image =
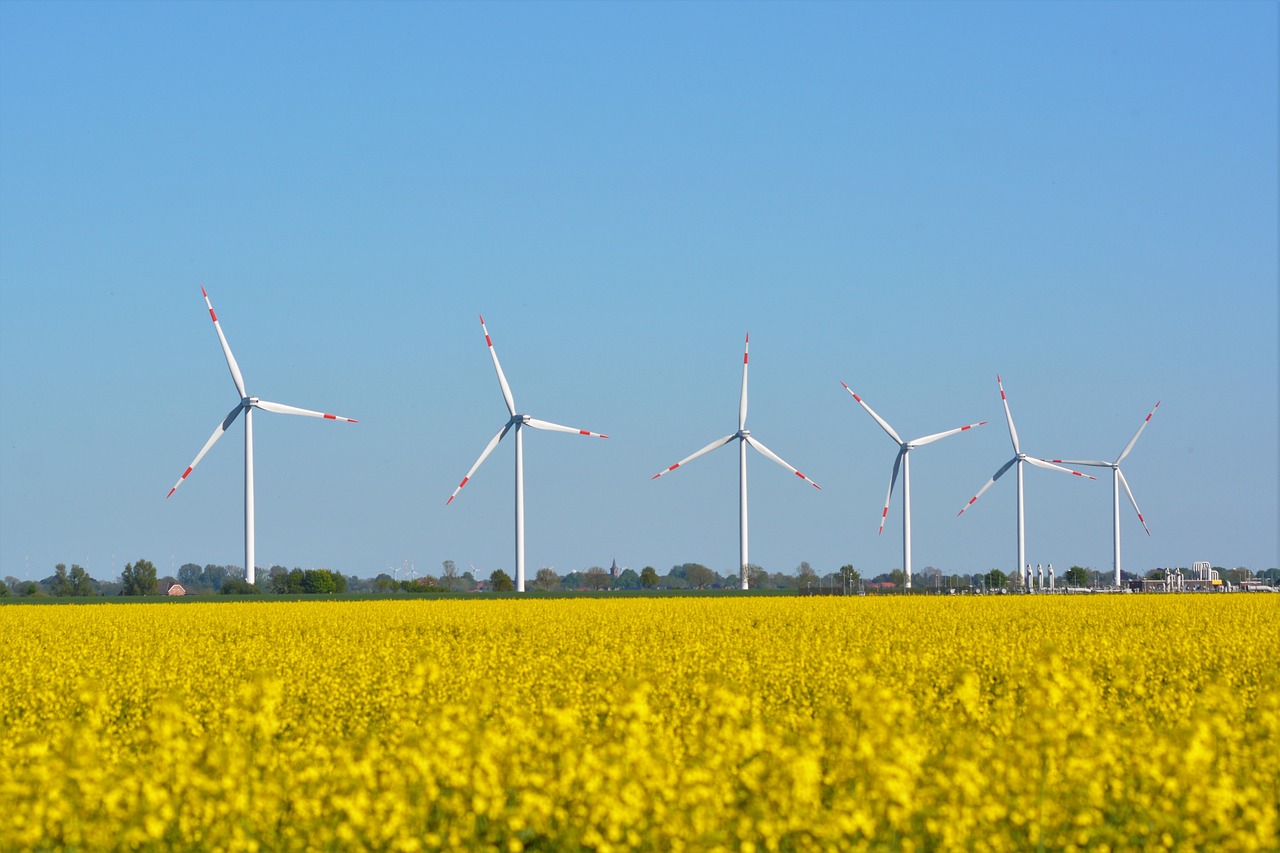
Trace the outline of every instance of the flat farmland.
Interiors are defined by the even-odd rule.
[[[1280,826],[1280,600],[1267,595],[974,598],[720,598],[262,602],[0,607],[0,849],[786,850],[1277,849]]]

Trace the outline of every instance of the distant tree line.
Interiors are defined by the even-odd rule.
[[[53,574],[37,582],[9,576],[0,582],[0,597],[48,596],[67,597],[162,595],[179,582],[187,595],[315,595],[344,593],[434,595],[449,593],[514,591],[514,580],[500,568],[479,579],[470,571],[458,573],[454,561],[444,560],[441,574],[396,578],[386,572],[367,579],[327,569],[288,568],[278,565],[257,572],[258,583],[248,584],[242,566],[186,563],[179,568],[176,577],[157,577],[156,567],[147,559],[126,564],[117,580],[99,581],[79,564],[56,564]],[[548,566],[538,569],[528,583],[528,589],[537,592],[633,590],[725,590],[741,588],[739,573],[719,573],[702,564],[691,562],[672,566],[664,575],[647,565],[638,572],[628,567],[616,575],[599,565],[561,575]],[[807,562],[801,562],[792,573],[770,572],[755,564],[746,566],[751,590],[787,590],[816,593],[869,593],[903,591],[906,575],[899,569],[865,578],[850,563],[822,575]],[[998,569],[976,574],[948,574],[928,565],[912,577],[912,592],[980,591],[989,592],[1014,589],[1018,578]],[[1112,573],[1073,565],[1058,575],[1057,586],[1109,585]],[[1251,578],[1280,587],[1280,567],[1253,573],[1250,569],[1214,567],[1223,580],[1234,585]],[[1160,579],[1172,568],[1147,571],[1145,578]],[[1122,582],[1136,581],[1144,576],[1122,572]]]

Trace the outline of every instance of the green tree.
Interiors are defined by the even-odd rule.
[[[184,563],[178,570],[177,579],[186,589],[190,590],[199,585],[202,572],[202,568],[198,564],[192,563]]]
[[[348,579],[340,572],[336,571],[332,573],[334,585],[334,593],[346,593],[348,586]],[[425,582],[430,581],[429,586],[435,586],[434,578],[427,577],[422,580]]]
[[[627,568],[620,573],[614,584],[614,588],[622,590],[634,590],[641,588],[641,581],[640,577],[634,570]]]
[[[1164,569],[1160,568],[1150,570],[1146,573],[1145,577],[1150,580],[1161,581],[1165,579],[1166,573]]]
[[[441,584],[446,590],[453,591],[455,590],[458,577],[455,561],[451,560],[444,560],[442,563],[442,569]]]
[[[8,584],[0,580],[0,597],[5,597],[11,595],[10,590]]]
[[[846,564],[839,569],[843,582],[851,589],[855,588],[858,583],[861,579],[860,573],[856,570],[852,564]]]
[[[745,568],[750,589],[761,589],[770,588],[772,584],[769,573],[761,566],[754,564],[748,564]],[[741,573],[739,576],[739,586],[741,582]]]
[[[700,589],[704,589],[712,585],[717,579],[717,575],[708,567],[701,564],[694,563],[692,564],[687,564],[685,569],[684,578],[691,587]]]
[[[71,595],[71,582],[67,572],[67,568],[65,564],[60,563],[55,565],[55,574],[45,582],[48,587],[51,595],[58,597],[65,597]]]
[[[87,570],[77,564],[73,564],[70,571],[71,595],[80,597],[96,595],[95,580],[88,574]]]
[[[639,578],[641,586],[645,589],[655,589],[659,584],[659,576],[653,566],[645,566],[641,571]]]
[[[325,569],[308,569],[303,574],[303,592],[313,594],[333,593],[337,588],[332,573]]]
[[[141,559],[132,564],[127,563],[121,573],[122,585],[121,594],[129,596],[144,595],[155,595],[157,591],[157,574],[155,566],[149,561]]]
[[[236,577],[228,577],[223,583],[220,589],[220,593],[224,595],[256,595],[261,594],[262,590],[257,585],[248,583],[247,579]]]
[[[817,574],[808,562],[802,561],[797,568],[796,577],[796,583],[799,588],[803,589],[810,586],[817,586],[819,578]]]
[[[602,591],[610,588],[612,580],[607,570],[599,566],[592,566],[587,569],[584,579],[586,588],[597,591]]]
[[[509,575],[500,569],[496,569],[491,574],[489,580],[490,586],[490,590],[494,592],[511,592],[515,589],[513,581]]]
[[[204,569],[199,580],[199,584],[212,590],[219,590],[228,573],[226,567],[214,564],[207,564]]]
[[[1088,585],[1088,570],[1079,566],[1072,566],[1064,573],[1063,578],[1067,586],[1084,587]]]
[[[999,569],[993,569],[982,577],[990,590],[1003,589],[1006,585],[1008,581],[1008,575]]]
[[[542,591],[554,591],[561,589],[561,579],[551,567],[543,567],[538,569],[532,585],[534,589]]]

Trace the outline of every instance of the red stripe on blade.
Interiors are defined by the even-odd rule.
[[[213,322],[217,323],[218,321],[216,315],[216,314],[212,308],[210,308],[209,311],[211,315]]]

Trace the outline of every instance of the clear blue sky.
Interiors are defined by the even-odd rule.
[[[913,453],[914,564],[958,572],[1014,568],[1014,487],[1010,474],[959,520],[957,510],[1012,453],[994,378],[1002,373],[1025,450],[1043,457],[1114,458],[1158,399],[1164,402],[1124,468],[1153,533],[1123,508],[1125,568],[1191,564],[1277,566],[1277,8],[1274,3],[552,4],[0,3],[0,575],[45,577],[56,562],[81,563],[102,579],[138,557],[169,565],[242,562],[242,430],[238,423],[170,501],[164,495],[237,398],[198,289],[206,286],[254,395],[361,419],[356,426],[259,413],[256,422],[258,563],[329,567],[366,576],[406,561],[435,574],[444,558],[484,572],[512,566],[512,442],[504,442],[451,507],[444,501],[506,415],[476,315],[483,312],[522,411],[612,435],[609,441],[530,431],[525,442],[529,564],[566,572],[615,559],[634,568],[700,561],[724,573],[737,564],[737,455],[727,447],[653,483],[652,474],[736,427],[743,333],[752,334],[751,430],[823,486],[820,493],[754,453],[750,459],[752,560],[775,572],[808,561],[824,573],[850,561],[869,576],[901,564],[898,496],[883,537],[875,534],[895,447],[839,385],[845,380],[904,435],[917,436],[984,419],[991,424]],[[1032,469],[1027,476],[1028,559],[1107,570],[1111,563],[1110,485]]]

